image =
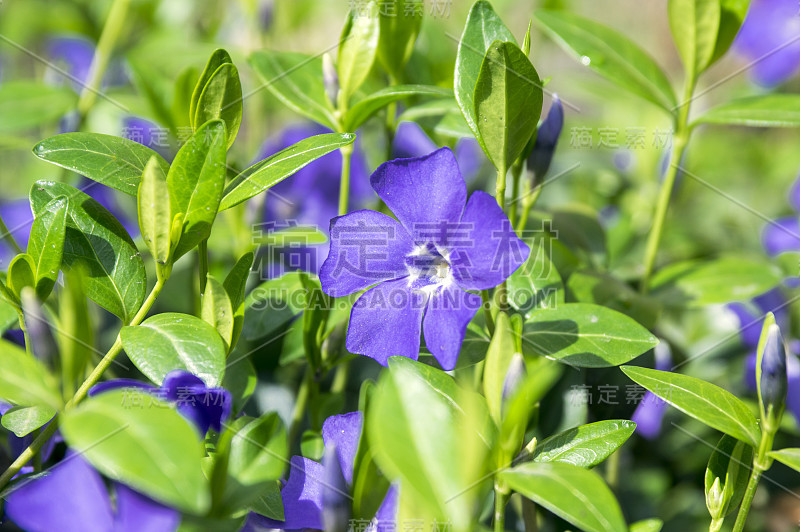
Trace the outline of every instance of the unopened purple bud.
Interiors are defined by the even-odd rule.
[[[333,105],[337,105],[338,96],[340,88],[338,74],[330,54],[327,53],[323,55],[323,81],[327,96]]]
[[[502,399],[503,403],[512,398],[520,389],[527,376],[527,370],[525,364],[524,357],[519,353],[514,353],[504,380],[502,394]]]
[[[554,95],[550,109],[546,118],[539,127],[533,149],[528,159],[528,166],[533,173],[535,183],[540,184],[550,167],[560,134],[561,134],[564,122],[564,115],[562,103],[557,95]]]
[[[786,347],[778,326],[772,323],[768,330],[762,358],[760,384],[761,397],[765,411],[773,411],[775,418],[778,422],[783,410],[787,396],[788,382],[786,360]]]
[[[262,31],[267,31],[271,28],[274,18],[274,0],[262,0],[259,5],[258,10],[258,20]]]
[[[351,512],[349,489],[344,478],[335,444],[326,446],[323,457],[324,479],[322,490],[323,523],[325,531],[336,532],[346,532],[349,527]]]

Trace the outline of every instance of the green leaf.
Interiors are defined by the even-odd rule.
[[[648,296],[644,296],[627,284],[609,274],[587,270],[579,270],[570,275],[567,285],[572,300],[583,303],[591,303],[604,306],[623,313],[633,318],[646,327],[653,328],[659,315],[660,306],[656,300]]]
[[[181,256],[209,237],[221,201],[226,175],[226,159],[225,126],[221,120],[214,120],[204,123],[178,152],[167,175],[170,203],[173,214],[183,213],[182,234],[175,250],[173,260]]]
[[[397,122],[412,121],[417,123],[424,129],[443,136],[457,139],[464,138],[473,138],[474,134],[467,123],[457,103],[454,99],[447,98],[434,100],[412,107],[404,111]]]
[[[535,310],[524,326],[523,340],[523,348],[540,355],[550,357],[570,365],[580,367],[609,367],[625,363],[653,348],[659,342],[650,332],[632,319],[618,312],[596,305],[580,303],[558,305],[555,309]]]
[[[225,352],[229,352],[233,336],[234,328],[234,314],[231,300],[227,292],[222,284],[209,274],[207,278],[206,290],[202,297],[201,310],[201,316],[203,320],[214,327],[221,337],[225,345]]]
[[[360,100],[348,110],[343,121],[345,130],[353,132],[377,112],[391,103],[416,96],[430,96],[440,98],[452,97],[452,91],[438,87],[422,85],[397,85],[382,89],[371,94]]]
[[[217,387],[221,382],[225,366],[226,351],[223,341],[215,329],[203,320],[193,316],[175,313],[164,313],[150,317],[139,326],[123,328],[120,333],[123,347],[131,360],[143,374],[159,385],[170,371],[177,369],[183,369],[199,377],[210,387]]]
[[[454,83],[455,98],[469,127],[472,131],[476,138],[480,139],[475,101],[475,90],[486,54],[490,47],[495,41],[509,42],[516,42],[513,35],[496,13],[489,2],[484,0],[478,0],[471,8],[460,42],[457,53]]]
[[[769,452],[770,457],[799,472],[800,472],[800,448],[786,448]]]
[[[676,98],[669,81],[665,74],[652,58],[632,41],[618,32],[600,24],[568,12],[544,10],[538,10],[534,17],[544,31],[568,52],[577,58],[583,64],[623,88],[671,112],[676,105]]]
[[[241,84],[237,67],[230,63],[225,63],[218,67],[209,80],[200,94],[193,119],[193,126],[197,128],[210,120],[221,119],[226,124],[227,146],[229,150],[236,138],[241,123],[243,102]]]
[[[714,519],[722,519],[738,507],[744,495],[747,486],[754,453],[752,447],[725,434],[715,448],[709,460],[704,479],[707,508]]]
[[[564,304],[565,298],[561,277],[549,257],[547,251],[547,246],[532,240],[528,242],[531,252],[524,265],[516,270],[507,280],[507,291],[510,306],[521,313],[526,320],[538,309],[545,309]]]
[[[76,107],[77,101],[77,95],[67,86],[52,86],[37,82],[25,80],[4,82],[0,88],[0,133],[13,133],[54,123],[64,115]]]
[[[189,513],[204,514],[210,506],[208,483],[201,469],[203,448],[194,428],[172,408],[151,395],[125,390],[114,390],[90,398],[78,406],[63,413],[60,429],[70,447],[80,454],[105,476],[121,482],[163,503]]]
[[[79,269],[74,269],[64,274],[64,288],[59,292],[58,305],[59,326],[56,331],[56,337],[58,341],[59,357],[62,377],[63,395],[67,398],[71,398],[85,377],[86,367],[94,351],[94,331],[88,301],[85,295],[85,274]]]
[[[40,361],[15,345],[0,339],[0,365],[3,369],[0,373],[0,399],[11,404],[22,406],[47,406],[57,409],[62,405],[57,393],[57,382]]]
[[[412,54],[414,45],[421,28],[423,16],[414,9],[419,5],[411,0],[384,0],[380,5],[379,15],[380,31],[377,53],[379,61],[385,70],[396,80],[401,78],[405,66]]]
[[[621,368],[628,377],[679,410],[707,425],[753,446],[757,446],[761,436],[758,422],[748,407],[731,393],[717,386],[687,375],[632,366],[625,366]]]
[[[209,58],[204,69],[196,83],[190,99],[189,114],[190,125],[195,129],[205,123],[205,120],[201,122],[195,122],[195,118],[197,114],[200,100],[204,90],[214,75],[220,67],[226,64],[232,64],[232,60],[229,54],[226,50],[220,48],[214,51]]]
[[[596,472],[568,464],[555,462],[547,463],[535,463],[531,462],[499,473],[498,477],[512,489],[577,527],[588,532],[627,532],[627,527],[618,503],[611,491]]]
[[[695,121],[693,125],[702,124],[719,124],[755,127],[800,127],[800,95],[792,94],[769,94],[767,95],[750,97],[734,100],[711,109]]]
[[[120,222],[99,203],[84,193],[66,184],[43,181],[34,184],[30,194],[32,208],[35,217],[40,216],[52,200],[62,196],[69,198],[68,215],[62,266],[67,270],[77,267],[85,269],[86,276],[84,283],[86,296],[99,305],[117,316],[125,323],[129,323],[141,307],[146,296],[147,280],[143,261],[132,240]]]
[[[750,4],[750,0],[720,0],[721,8],[721,17],[718,35],[712,62],[716,62],[720,58],[727,52],[739,31],[748,11]]]
[[[503,392],[504,384],[512,358],[517,351],[518,342],[515,338],[515,334],[507,314],[501,311],[497,316],[494,333],[485,358],[483,382],[483,391],[492,417],[498,426],[502,423]]]
[[[154,260],[160,265],[167,265],[170,258],[171,242],[172,218],[166,174],[155,158],[151,158],[144,170],[137,197],[139,225],[142,236]]]
[[[254,261],[254,252],[249,252],[240,258],[229,273],[224,281],[223,286],[229,297],[233,313],[233,329],[231,337],[230,349],[232,350],[238,342],[243,326],[244,321],[246,286]]]
[[[307,138],[255,164],[236,176],[226,188],[219,210],[222,211],[235,206],[259,194],[292,175],[313,161],[342,147],[352,144],[356,138],[354,134],[328,133]]]
[[[258,340],[275,331],[287,323],[305,309],[305,297],[298,297],[298,292],[306,292],[302,281],[300,272],[290,272],[278,278],[266,281],[252,291],[248,296],[245,302],[246,311],[244,316],[243,335],[247,340]]]
[[[149,148],[129,139],[94,133],[74,132],[53,136],[42,141],[33,148],[34,155],[48,162],[83,175],[92,180],[133,196],[137,195],[140,181],[146,165],[151,158],[155,158],[159,166],[165,174],[170,166],[159,154]]]
[[[538,443],[535,450],[533,458],[533,462],[560,462],[586,468],[594,467],[606,459],[625,443],[633,433],[636,427],[636,423],[626,420],[606,420],[573,428],[550,437]]]
[[[384,372],[371,400],[367,415],[366,426],[370,447],[374,452],[377,464],[390,480],[401,480],[404,492],[429,513],[452,523],[454,529],[466,529],[471,523],[471,509],[477,490],[470,490],[483,476],[486,448],[478,438],[475,426],[476,419],[471,415],[459,416],[457,408],[434,388],[416,368],[423,365],[418,363],[392,364],[393,357],[388,371]],[[460,401],[458,405],[470,411],[468,402]]]
[[[337,130],[338,121],[333,114],[334,110],[325,90],[321,56],[311,56],[291,52],[257,51],[250,56],[249,62],[261,79],[268,90],[285,105],[299,114],[333,130]]]
[[[715,52],[720,25],[721,13],[720,0],[669,0],[668,5],[670,28],[688,76],[693,80],[710,65]]]
[[[9,264],[7,281],[10,289],[18,301],[21,299],[21,295],[24,288],[28,287],[32,288],[36,286],[36,264],[34,260],[30,255],[23,253],[14,257]]]
[[[222,387],[230,391],[233,397],[232,413],[235,415],[242,411],[242,410],[254,393],[257,383],[257,377],[255,369],[250,359],[245,356],[238,356],[234,355],[227,364],[223,380]]]
[[[35,285],[38,298],[42,301],[46,300],[56,283],[61,267],[66,230],[66,221],[69,202],[66,197],[59,197],[48,203],[41,214],[34,219],[28,244],[28,252],[36,264],[35,273]]]
[[[338,51],[338,60],[337,69],[340,86],[340,97],[346,103],[367,78],[377,55],[380,27],[377,5],[373,0],[356,9],[351,10],[342,35]]]
[[[708,305],[747,300],[765,292],[778,285],[782,279],[780,271],[770,263],[762,260],[731,256],[709,261],[689,261],[672,264],[657,272],[651,282],[651,295],[669,306],[694,308]]]
[[[40,428],[54,418],[56,414],[56,410],[49,406],[37,406],[23,407],[15,406],[8,410],[2,416],[0,420],[2,426],[11,431],[17,436],[21,438]]]
[[[663,521],[654,518],[635,522],[630,525],[630,532],[660,532],[663,527]]]
[[[285,521],[284,507],[280,492],[281,485],[280,481],[270,482],[259,494],[256,501],[251,505],[250,510],[265,517],[279,521]]]
[[[542,107],[543,100],[541,82],[537,73],[527,56],[514,43],[495,41],[488,49],[483,61],[474,93],[475,117],[480,141],[489,158],[498,169],[508,169],[519,156],[535,132]]]

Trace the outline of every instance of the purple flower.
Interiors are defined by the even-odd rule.
[[[193,423],[203,437],[210,428],[217,432],[221,432],[223,422],[230,416],[232,407],[232,397],[229,391],[223,388],[208,388],[200,378],[183,370],[174,370],[167,374],[160,388],[132,379],[116,379],[100,383],[92,387],[89,392],[90,397],[110,390],[122,388],[134,388],[155,395],[160,398],[176,405],[176,409],[184,418]]]
[[[291,466],[288,480],[281,492],[284,508],[284,521],[277,521],[251,513],[243,530],[249,532],[272,529],[294,530],[299,529],[322,530],[326,516],[332,516],[334,521],[341,522],[340,516],[349,511],[351,500],[348,486],[352,485],[354,465],[363,426],[363,414],[359,411],[327,418],[323,425],[323,441],[326,449],[323,459],[324,465],[296,455],[290,461]],[[369,530],[381,531],[396,519],[397,489],[391,486]]]
[[[170,147],[169,141],[166,134],[167,130],[154,122],[135,116],[128,116],[123,119],[122,128],[122,137],[132,140],[149,148],[163,156],[166,160],[171,161],[174,155]]]
[[[539,127],[533,149],[527,161],[528,167],[534,174],[534,182],[538,184],[542,183],[545,176],[551,165],[552,161],[564,123],[564,115],[563,106],[557,95],[554,95],[550,109],[546,118]]]
[[[80,93],[88,79],[95,52],[95,45],[88,39],[81,37],[71,37],[63,36],[49,39],[46,46],[48,55],[54,62],[63,64],[67,73],[71,76],[70,83],[76,92]]]
[[[416,122],[401,122],[397,128],[392,147],[392,154],[394,158],[408,158],[424,156],[436,150],[437,146]],[[455,156],[464,179],[468,184],[477,176],[486,158],[477,141],[473,138],[463,138],[458,140],[455,147]]]
[[[800,66],[800,14],[796,0],[752,0],[749,11],[735,42],[735,46],[739,53],[752,62],[750,73],[753,80],[760,85],[771,87],[783,83],[795,74]]]
[[[650,440],[654,439],[659,436],[662,428],[662,423],[664,414],[667,408],[667,403],[647,390],[630,419],[637,424],[635,431],[643,437]],[[654,349],[655,359],[655,369],[662,371],[670,371],[672,363],[671,350],[668,343],[662,340]]]
[[[769,256],[776,256],[789,251],[800,251],[800,222],[797,215],[789,217],[785,217],[774,220],[765,226],[762,233],[762,243],[765,250]]]
[[[28,199],[20,199],[5,201],[0,204],[0,214],[9,232],[24,251],[27,247],[27,243],[30,233],[33,221],[33,217]],[[15,255],[14,250],[3,241],[0,241],[0,269],[7,270],[8,266]]]
[[[283,181],[270,189],[266,200],[264,218],[268,228],[282,229],[291,224],[314,226],[327,233],[331,218],[337,217],[341,166],[341,155],[336,151],[320,158],[300,170],[291,178]],[[326,255],[327,245],[315,245],[278,251],[284,262],[271,268],[273,276],[278,276],[288,270],[301,270],[317,273]],[[352,156],[350,188],[350,207],[355,208],[364,207],[375,200],[374,192],[369,188],[367,164],[357,145]],[[320,126],[308,124],[289,127],[278,138],[267,141],[260,150],[259,161],[308,137],[329,132]]]
[[[101,477],[77,452],[69,451],[64,459],[42,475],[23,480],[6,496],[5,514],[20,527],[31,532],[47,532],[57,530],[64,532],[131,532],[143,530],[155,532],[176,530],[180,520],[179,512],[158,503],[120,483],[113,482],[115,506]]]
[[[466,187],[453,154],[447,147],[423,157],[390,161],[381,166],[371,177],[372,187],[398,219],[370,210],[357,211],[331,220],[331,252],[319,272],[323,290],[332,297],[346,296],[373,286],[357,300],[352,310],[345,346],[351,353],[367,355],[385,366],[389,357],[395,355],[418,359],[420,334],[424,331],[426,346],[445,370],[453,370],[469,322],[481,305],[481,298],[472,291],[494,288],[502,283],[527,259],[530,249],[518,237],[493,197],[482,191],[474,192],[467,203]]]

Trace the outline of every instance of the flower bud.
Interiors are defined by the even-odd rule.
[[[262,31],[267,31],[271,29],[274,18],[274,0],[260,0],[258,7],[258,17],[259,25]]]
[[[349,489],[343,476],[335,445],[330,445],[325,448],[323,457],[324,475],[322,498],[324,530],[332,532],[344,532],[348,530],[351,514],[351,508],[348,494]]]
[[[516,394],[527,377],[527,372],[523,356],[519,353],[515,353],[512,358],[503,383],[502,396],[502,401],[504,404]]]
[[[323,55],[323,81],[327,96],[333,105],[337,107],[338,97],[340,87],[338,74],[332,58],[328,52]]]
[[[539,127],[533,149],[528,159],[528,167],[533,172],[535,184],[541,184],[543,179],[550,167],[553,157],[564,122],[564,116],[563,107],[561,102],[557,95],[554,95],[550,109],[546,118]]]
[[[753,451],[752,447],[725,434],[718,443],[709,460],[705,474],[705,495],[707,508],[712,519],[720,521],[738,507],[746,489],[750,471],[749,466],[753,458]]]
[[[778,326],[773,321],[768,327],[762,349],[761,360],[761,372],[759,384],[760,396],[767,422],[774,427],[778,427],[784,409],[787,393],[788,384],[786,360],[786,347]]]

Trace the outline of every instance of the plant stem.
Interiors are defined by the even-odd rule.
[[[512,201],[509,212],[509,220],[513,228],[517,215],[519,192],[521,178],[524,166],[522,161],[518,160],[512,167],[511,171],[512,175]]]
[[[684,103],[680,108],[675,123],[675,131],[669,165],[661,185],[652,227],[647,240],[644,261],[644,269],[640,289],[643,294],[647,293],[656,257],[660,243],[669,206],[675,182],[691,133],[688,121],[691,104],[696,83],[694,76],[690,76],[686,82],[683,99]]]
[[[494,334],[495,329],[495,325],[493,317],[491,311],[491,300],[488,289],[481,291],[481,295],[483,302],[483,306],[485,319],[487,328],[489,332],[490,336]]]
[[[304,416],[308,401],[311,381],[313,377],[312,375],[313,371],[310,366],[306,366],[305,374],[296,399],[289,431],[289,441],[290,447],[294,444],[297,438],[301,423]]]
[[[339,216],[348,213],[349,198],[350,178],[351,162],[353,150],[353,144],[340,148],[342,159],[340,185],[338,211]]]
[[[207,278],[209,270],[208,251],[208,240],[203,240],[198,244],[199,271],[200,295],[203,296],[205,292],[207,282]]]
[[[508,492],[500,485],[498,481],[495,481],[495,502],[494,525],[494,532],[505,532],[505,508],[508,498]]]
[[[718,532],[721,530],[724,520],[725,519],[720,518],[716,518],[711,521],[709,528],[709,532]]]
[[[496,188],[496,199],[501,209],[505,210],[506,179],[508,171],[507,167],[503,165],[497,169]]]
[[[23,252],[19,245],[14,238],[12,234],[8,229],[6,225],[1,216],[0,217],[0,239],[10,246],[16,254],[20,254]]]
[[[58,427],[58,419],[54,418],[42,431],[30,445],[19,456],[0,477],[0,490],[35,456],[56,431]],[[89,389],[97,383],[105,370],[109,367],[118,354],[123,350],[119,335],[110,349],[77,391],[70,401],[66,403],[65,410],[72,408],[82,401],[87,396]],[[163,288],[165,280],[158,280],[155,286],[129,325],[135,327],[143,321]]]
[[[762,427],[762,432],[761,439],[756,456],[754,458],[750,478],[733,528],[733,532],[743,532],[751,505],[757,490],[758,484],[763,473],[771,466],[772,460],[768,455],[772,448],[777,427],[770,427],[765,423]]]
[[[111,7],[96,48],[90,71],[89,78],[80,95],[77,107],[81,123],[83,121],[94,104],[114,48],[125,22],[130,0],[115,0]]]

